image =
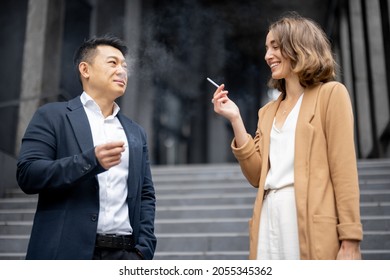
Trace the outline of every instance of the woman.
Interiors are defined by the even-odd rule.
[[[296,15],[285,17],[270,25],[266,40],[266,50],[265,59],[271,70],[272,76],[269,82],[270,87],[282,92],[278,99],[270,102],[260,109],[258,115],[258,127],[254,138],[247,133],[236,104],[228,98],[224,85],[219,86],[215,92],[212,100],[215,112],[229,120],[232,126],[235,138],[232,142],[232,150],[249,182],[258,189],[252,217],[249,223],[250,239],[250,259],[361,259],[360,244],[363,235],[359,209],[359,192],[356,160],[355,156],[352,107],[347,90],[343,85],[335,81],[335,64],[328,39],[316,22]]]

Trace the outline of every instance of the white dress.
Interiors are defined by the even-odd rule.
[[[292,110],[287,117],[282,127],[279,130],[275,125],[275,120],[271,131],[270,140],[270,169],[267,175],[264,189],[269,191],[263,202],[260,221],[257,259],[268,260],[300,259],[298,232],[294,185],[294,159],[295,137],[295,130],[298,117],[303,96],[302,94]]]

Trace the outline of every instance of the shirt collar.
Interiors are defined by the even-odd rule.
[[[89,96],[84,90],[80,97],[80,99],[82,103],[83,106],[91,110],[100,113],[98,114],[102,114],[99,106],[94,100],[91,96]],[[115,102],[114,103],[114,107],[112,117],[117,117],[115,116],[119,113],[120,109],[119,105]]]

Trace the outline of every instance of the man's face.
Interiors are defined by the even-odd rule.
[[[121,51],[111,46],[102,45],[97,47],[96,54],[91,63],[88,64],[89,72],[89,77],[88,81],[89,89],[96,94],[112,97],[114,100],[123,95],[126,89],[128,79],[127,66],[125,59]]]

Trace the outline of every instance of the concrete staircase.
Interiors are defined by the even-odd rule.
[[[160,166],[153,167],[152,171],[155,184],[157,199],[156,234],[158,238],[158,245],[154,259],[219,259],[248,259],[248,220],[251,214],[256,192],[246,181],[237,164],[212,165]],[[363,255],[363,259],[390,259],[390,159],[384,160],[369,160],[359,161],[359,175],[361,191],[361,212],[364,231],[364,240],[361,245]],[[0,259],[24,259],[36,204],[37,196],[27,196],[18,189],[12,189],[7,192],[5,198],[0,199]]]

